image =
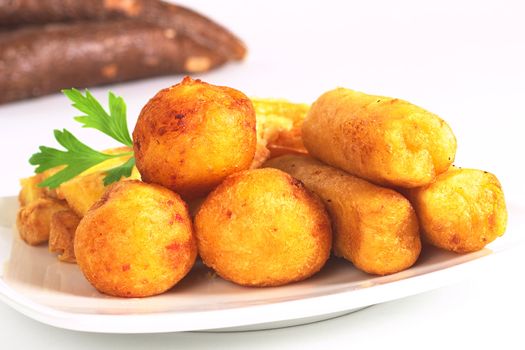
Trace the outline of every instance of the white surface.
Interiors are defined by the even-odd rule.
[[[97,292],[86,280],[76,265],[60,263],[48,250],[47,246],[31,247],[21,240],[14,226],[16,212],[18,205],[16,197],[0,197],[0,263],[4,267],[0,272],[0,299],[27,316],[49,325],[72,330],[105,333],[161,333],[179,331],[222,330],[261,330],[308,323],[317,320],[325,319],[376,304],[418,294],[460,281],[475,274],[479,274],[496,259],[501,259],[513,246],[511,234],[491,244],[481,251],[460,255],[425,246],[416,264],[407,270],[387,276],[372,276],[358,270],[343,259],[331,258],[321,271],[313,277],[301,282],[274,288],[249,288],[235,285],[213,275],[211,271],[198,261],[190,273],[174,288],[164,294],[149,298],[133,299],[114,298]],[[519,219],[511,218],[508,230],[512,234],[525,229],[525,210],[510,204],[510,212],[522,215]]]
[[[525,192],[523,181],[525,94],[525,5],[520,1],[437,1],[430,3],[417,1],[323,2],[273,1],[221,1],[182,1],[226,24],[247,41],[251,56],[241,65],[232,65],[203,76],[205,80],[238,88],[250,95],[283,97],[309,102],[326,90],[338,85],[369,92],[404,98],[437,113],[450,123],[458,139],[457,165],[481,168],[496,173],[502,182],[509,201],[522,203]],[[482,275],[476,275],[454,286],[377,306],[333,320],[305,326],[256,333],[139,335],[132,336],[86,334],[60,330],[42,325],[19,314],[4,304],[0,304],[0,320],[3,347],[50,349],[65,348],[84,349],[125,347],[129,349],[150,348],[226,348],[231,349],[364,347],[448,348],[457,346],[511,348],[524,348],[523,327],[525,284],[523,276],[525,249],[519,247],[487,267]],[[14,195],[18,187],[18,178],[33,171],[25,160],[42,144],[52,144],[52,128],[70,127],[83,139],[101,146],[110,146],[111,142],[89,130],[80,130],[70,118],[75,114],[62,96],[54,96],[0,107],[0,150],[3,167],[0,195]],[[181,77],[166,77],[110,87],[127,100],[131,124],[144,103],[159,89],[178,81]],[[106,87],[94,89],[96,97],[104,97],[107,91]]]

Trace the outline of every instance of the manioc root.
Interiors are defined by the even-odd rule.
[[[235,60],[242,59],[246,53],[246,49],[243,43],[234,35],[223,27],[202,15],[185,7],[158,0],[26,0],[0,0],[0,28],[14,28],[22,26],[60,22],[71,22],[87,20],[92,21],[102,21],[117,18],[131,18],[157,25],[166,29],[170,29],[179,34],[189,37],[199,44],[219,53],[228,59]]]
[[[173,30],[134,20],[124,19],[104,22],[79,22],[64,24],[53,24],[40,27],[31,27],[0,33],[0,104],[11,101],[48,94],[70,87],[84,87],[143,78],[166,74],[203,72],[223,64],[227,59],[215,51],[203,46],[186,36]]]

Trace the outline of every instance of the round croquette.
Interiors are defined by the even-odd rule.
[[[330,255],[331,239],[331,227],[328,215],[321,201],[312,193],[305,188],[302,183],[284,172],[274,169],[257,169],[242,172],[231,175],[209,195],[200,208],[195,219],[195,227],[200,256],[205,264],[214,269],[221,277],[241,285],[252,286],[276,286],[306,279],[320,270]]]
[[[135,180],[117,182],[109,188],[98,202],[94,204],[80,222],[75,234],[74,249],[78,265],[89,282],[99,291],[110,295],[124,297],[143,297],[159,294],[171,288],[187,274],[195,262],[197,250],[187,206],[176,193],[157,185],[148,184]]]
[[[240,91],[227,87],[216,86],[186,77],[181,83],[160,91],[142,109],[133,133],[134,149],[137,167],[144,182],[159,184],[177,192],[186,200],[204,196],[230,174],[249,168],[255,154],[256,144],[255,111],[249,98]]]

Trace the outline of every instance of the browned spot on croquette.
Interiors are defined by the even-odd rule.
[[[291,177],[290,178],[290,184],[296,187],[303,187],[303,185],[301,181],[295,178]]]
[[[184,245],[177,242],[174,242],[166,246],[166,250],[167,249],[171,251],[179,251]]]
[[[128,271],[130,268],[130,264],[126,264],[122,265],[122,271]]]
[[[90,210],[94,210],[103,206],[109,199],[110,195],[110,191],[105,191],[101,198],[95,203],[93,205]],[[103,223],[102,221],[101,223]]]
[[[494,212],[491,212],[488,217],[489,228],[490,227],[492,229],[494,228],[496,219]]]
[[[158,130],[158,134],[161,136],[164,135],[167,131],[166,127],[164,125],[162,128],[161,126]]]
[[[169,225],[173,225],[176,222],[183,222],[184,220],[182,216],[178,213],[175,213],[171,218],[169,221]]]

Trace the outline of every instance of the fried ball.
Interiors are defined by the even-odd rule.
[[[142,109],[133,133],[134,147],[137,167],[145,182],[160,184],[175,191],[185,198],[190,199],[205,195],[230,174],[249,168],[255,154],[256,144],[255,113],[251,101],[241,92],[228,87],[216,86],[186,77],[181,83],[159,92]]]
[[[303,141],[309,154],[328,164],[342,169],[350,173],[380,185],[397,186],[410,188],[425,185],[433,181],[437,175],[447,170],[454,160],[456,149],[456,139],[449,126],[437,116],[421,108],[403,100],[380,96],[369,95],[343,88],[338,88],[322,95],[312,106],[302,126]]]
[[[51,198],[37,198],[19,209],[17,217],[17,227],[21,238],[27,243],[31,245],[37,245],[48,241],[50,232],[50,224],[52,216],[57,212],[68,209],[67,204],[63,201],[58,200]]]
[[[331,242],[331,231],[329,218],[321,201],[304,187],[301,182],[281,171],[274,169],[256,169],[242,172],[230,176],[210,194],[201,206],[195,218],[195,227],[200,255],[204,263],[215,270],[219,276],[238,284],[249,286],[277,286],[305,279],[319,271],[329,257]]]
[[[196,258],[196,245],[192,231],[192,226],[187,207],[177,194],[158,185],[148,184],[135,180],[117,182],[109,188],[98,202],[94,204],[80,222],[75,234],[74,247],[77,263],[88,281],[99,291],[110,295],[124,297],[143,297],[159,294],[171,288],[189,272]]]
[[[57,212],[51,217],[50,225],[49,242],[48,250],[53,253],[58,253],[58,259],[64,262],[75,263],[76,261],[74,251],[74,239],[76,228],[78,227],[80,220],[79,216],[75,214],[75,212],[69,209]]]
[[[441,248],[459,253],[464,253],[480,250],[505,232],[507,219],[506,206],[502,189],[499,181],[494,175],[484,171],[473,169],[463,169],[453,167],[448,171],[438,176],[435,182],[426,186],[409,190],[408,195],[418,215],[424,238],[433,245]]]
[[[321,197],[332,218],[334,233],[334,253],[349,260],[358,268],[368,273],[382,275],[398,272],[412,266],[418,258],[421,248],[417,219],[415,213],[408,200],[400,194],[390,189],[380,187],[327,165],[321,163],[307,156],[293,155],[287,155],[270,160],[264,165],[283,170],[301,181],[311,190]]]

